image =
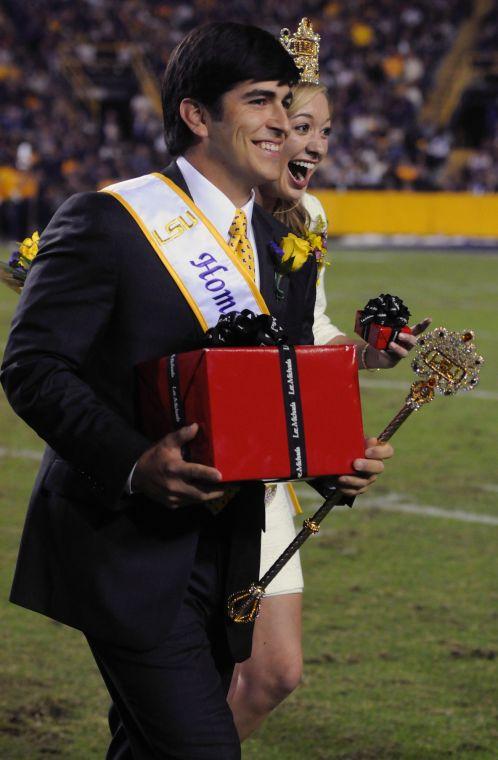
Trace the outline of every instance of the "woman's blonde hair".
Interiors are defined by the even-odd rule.
[[[295,234],[301,237],[307,234],[311,221],[308,213],[302,204],[301,200],[296,203],[283,199],[278,198],[273,211],[273,215],[284,224]],[[303,83],[297,85],[292,89],[293,99],[288,111],[289,119],[298,113],[316,95],[320,93],[324,94],[329,104],[330,111],[331,107],[327,89],[324,85],[309,84]]]

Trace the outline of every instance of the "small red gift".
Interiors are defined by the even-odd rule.
[[[371,323],[368,330],[366,339],[369,344],[379,350],[386,350],[391,341],[395,341],[399,333],[407,333],[411,334],[411,329],[407,326],[396,328],[386,325]],[[355,332],[362,337],[365,337],[363,329],[360,320],[363,312],[358,310],[356,313]]]
[[[355,332],[375,348],[379,350],[386,350],[390,342],[395,341],[400,333],[412,333],[407,324],[410,312],[401,299],[389,294],[382,294],[374,299],[370,299],[365,308],[356,312],[355,325]]]
[[[179,354],[144,363],[138,367],[138,380],[140,416],[144,433],[155,441],[178,427],[195,422],[199,423],[199,432],[189,446],[189,460],[218,468],[225,482],[248,480],[284,480],[351,473],[353,460],[364,455],[364,439],[354,345],[320,346],[232,348],[211,348]]]

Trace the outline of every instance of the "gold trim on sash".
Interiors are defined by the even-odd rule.
[[[177,285],[199,322],[204,332],[208,329],[208,325],[196,303],[184,283],[178,275],[157,243],[131,205],[118,193],[111,190],[104,189],[103,191],[114,197],[123,205],[133,218],[140,228],[150,244]],[[182,192],[180,188],[177,188],[179,192]]]
[[[304,513],[301,506],[294,488],[290,482],[285,484],[296,515]]]
[[[252,292],[253,296],[257,303],[262,313],[269,314],[268,308],[259,290],[247,271],[227,243],[213,224],[195,204],[189,196],[169,178],[158,172],[153,172],[152,175],[161,180],[171,188],[201,220],[221,247],[229,257],[240,273],[246,281]]]

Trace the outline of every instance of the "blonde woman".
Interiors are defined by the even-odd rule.
[[[297,553],[268,587],[254,631],[252,657],[236,666],[228,699],[241,740],[251,734],[274,708],[300,684],[302,672],[301,625],[303,579],[299,555]],[[259,202],[288,226],[297,235],[305,237],[311,232],[326,237],[327,221],[321,202],[306,191],[313,173],[327,152],[331,123],[331,111],[326,89],[323,85],[301,84],[294,88],[292,104],[288,112],[291,130],[284,147],[280,180],[259,187]],[[321,267],[318,280],[313,332],[316,344],[358,343],[357,361],[360,368],[391,368],[413,348],[416,338],[412,335],[399,335],[399,343],[390,343],[388,352],[378,351],[359,340],[352,341],[327,317],[324,281],[325,267]],[[287,486],[281,484],[267,490],[266,530],[262,535],[260,577],[294,538],[293,502]],[[427,328],[430,318],[412,328],[415,336]],[[379,450],[365,452],[379,459]],[[345,476],[343,486],[349,482]]]

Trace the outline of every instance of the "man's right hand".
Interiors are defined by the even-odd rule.
[[[133,493],[138,492],[172,509],[196,502],[204,502],[221,497],[224,491],[220,483],[222,476],[218,470],[210,467],[185,461],[182,454],[182,447],[195,437],[199,429],[197,422],[165,436],[156,444],[142,454],[135,467],[132,478],[131,487]]]

